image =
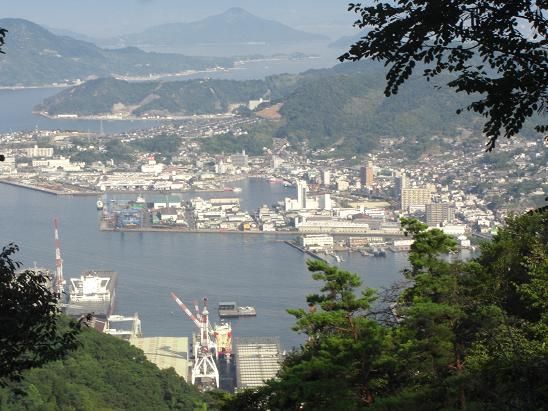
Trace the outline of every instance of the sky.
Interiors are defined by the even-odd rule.
[[[232,7],[240,7],[260,17],[278,21],[298,29],[326,35],[333,39],[354,33],[357,29],[352,28],[352,24],[356,17],[353,13],[347,11],[348,0],[213,0],[207,1],[185,0],[14,0],[10,0],[1,5],[2,17],[24,18],[49,27],[68,30],[94,37],[107,37],[141,31],[145,28],[163,23],[195,21],[210,15],[218,14]]]

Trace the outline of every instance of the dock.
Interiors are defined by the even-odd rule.
[[[324,262],[328,264],[328,261],[322,257],[312,251],[300,246],[293,241],[287,240],[286,239],[285,243],[298,250],[305,254],[307,254],[314,258]]]

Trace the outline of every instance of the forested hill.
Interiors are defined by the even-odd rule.
[[[131,83],[109,79],[101,79],[68,89],[46,100],[36,109],[52,115],[71,113],[83,115],[122,113],[136,116],[153,115],[182,115],[219,113],[227,111],[231,104],[247,104],[249,99],[269,98],[274,102],[282,102],[282,119],[274,136],[287,137],[293,141],[308,141],[313,148],[336,147],[339,152],[358,153],[369,152],[382,137],[406,137],[417,142],[415,151],[420,152],[433,136],[453,136],[460,133],[459,128],[471,128],[475,123],[475,117],[466,112],[458,116],[455,110],[466,106],[469,100],[466,95],[457,94],[445,87],[438,89],[418,76],[403,85],[399,94],[389,98],[384,97],[384,66],[371,62],[339,64],[329,69],[307,71],[297,75],[284,74],[269,77],[264,80],[242,81],[220,80],[191,80],[187,81]]]
[[[216,407],[204,407],[206,402],[212,405],[213,397],[199,393],[194,387],[188,384],[172,370],[160,370],[146,359],[142,351],[117,338],[86,329],[79,337],[82,345],[65,360],[50,363],[42,367],[26,371],[22,383],[11,383],[6,387],[0,389],[0,409],[4,411],[39,410],[80,410],[84,411],[109,410],[175,410],[216,409]]]
[[[147,76],[151,74],[174,73],[192,69],[199,70],[221,66],[230,68],[234,62],[230,58],[190,57],[176,54],[149,53],[133,47],[121,49],[102,49],[91,43],[74,39],[66,36],[58,36],[38,25],[24,19],[0,18],[0,27],[8,29],[4,49],[5,54],[0,55],[0,86],[28,86],[72,82],[78,79],[85,80],[92,77],[121,76]]]
[[[348,153],[365,153],[375,147],[380,138],[391,138],[405,137],[412,142],[416,141],[421,144],[435,136],[452,136],[460,134],[459,128],[471,128],[476,117],[465,111],[460,115],[456,114],[457,109],[465,107],[469,101],[466,95],[458,95],[446,88],[436,89],[422,78],[418,77],[411,79],[403,86],[398,94],[387,98],[384,94],[385,79],[382,70],[368,70],[357,73],[325,76],[305,82],[285,99],[281,112],[286,121],[278,133],[295,141],[308,140],[313,148],[328,147],[332,145]]]
[[[152,81],[146,82],[128,82],[111,78],[93,80],[65,90],[60,93],[45,100],[43,104],[37,106],[36,110],[46,112],[50,115],[73,113],[81,115],[112,114],[120,114],[136,116],[210,114],[226,112],[231,104],[240,103],[247,104],[248,100],[268,96],[268,87],[266,82],[258,80],[243,81],[225,80],[196,80],[169,82]]]

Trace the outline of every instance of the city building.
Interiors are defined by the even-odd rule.
[[[401,188],[401,210],[406,211],[413,206],[425,206],[431,202],[431,191],[427,188]]]
[[[348,191],[349,187],[349,182],[343,179],[339,179],[341,180],[337,180],[337,190],[340,191]]]
[[[428,226],[433,227],[439,226],[445,223],[453,223],[455,216],[455,208],[453,204],[449,203],[432,203],[426,205],[426,222]]]
[[[322,170],[321,173],[321,184],[326,187],[329,187],[331,183],[330,176],[331,178],[331,174],[330,170]]]
[[[297,184],[297,203],[298,209],[306,209],[307,194],[308,188],[307,183],[304,181],[298,181]]]
[[[369,161],[367,165],[368,166],[362,166],[360,169],[360,182],[362,187],[368,187],[368,188],[372,187],[372,186],[374,182],[374,172],[373,165],[371,161]]]
[[[148,159],[147,164],[145,164],[141,165],[141,172],[146,173],[148,173],[156,175],[160,174],[164,169],[166,165],[159,163],[157,163],[153,156]]]
[[[230,156],[230,159],[234,167],[243,168],[247,168],[249,165],[249,160],[248,156],[245,152],[245,150],[243,150],[241,154],[234,154]]]
[[[5,157],[5,160],[2,162],[0,162],[0,174],[5,175],[9,175],[17,173],[15,158],[16,157]]]
[[[394,194],[401,199],[402,192],[402,188],[403,189],[408,187],[408,183],[406,173],[405,175],[405,170],[402,169],[400,172],[396,172],[396,175],[394,181]]]
[[[53,148],[49,147],[38,147],[36,144],[34,147],[30,148],[25,148],[24,151],[27,157],[34,158],[38,157],[49,158],[53,156],[53,152],[54,152]]]

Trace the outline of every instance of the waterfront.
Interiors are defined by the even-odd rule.
[[[294,320],[284,310],[290,307],[305,307],[306,295],[316,290],[317,286],[306,269],[304,254],[283,243],[286,236],[267,235],[259,236],[234,236],[218,234],[138,233],[100,232],[94,197],[62,197],[0,184],[0,195],[3,200],[3,212],[0,216],[0,242],[4,245],[12,241],[22,248],[16,257],[28,267],[35,264],[54,268],[54,256],[52,218],[59,217],[65,277],[79,276],[81,271],[92,268],[118,271],[117,313],[129,314],[138,311],[143,323],[144,335],[187,336],[194,331],[193,325],[172,301],[169,292],[173,291],[188,302],[208,295],[214,320],[218,301],[236,301],[240,304],[256,306],[257,318],[244,318],[232,321],[235,336],[279,336],[286,349],[301,343],[303,339],[291,330]],[[360,274],[366,285],[374,287],[387,286],[401,277],[399,273],[406,263],[406,255],[389,253],[386,258],[363,257],[357,253],[342,255],[345,261],[340,265]],[[287,195],[283,186],[270,184],[262,180],[244,180],[238,183],[242,188],[242,205],[251,211],[263,203],[272,203]]]

